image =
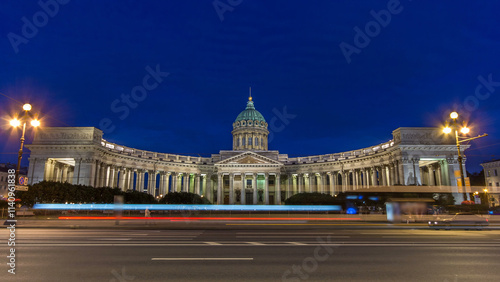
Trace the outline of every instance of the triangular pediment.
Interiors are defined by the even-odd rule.
[[[240,154],[221,161],[215,164],[221,165],[236,164],[234,165],[240,164],[244,164],[267,165],[281,165],[283,164],[277,161],[258,154],[253,152],[245,152]]]

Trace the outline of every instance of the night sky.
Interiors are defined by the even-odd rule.
[[[466,152],[468,171],[480,171],[480,162],[500,157],[499,133],[500,83],[500,3],[495,1],[382,1],[250,1],[246,0],[194,1],[59,1],[69,3],[53,5],[55,0],[41,0],[52,4],[43,9],[36,1],[12,1],[2,1],[0,12],[0,115],[3,119],[0,137],[0,162],[16,162],[20,132],[9,128],[8,120],[27,101],[41,117],[43,126],[94,126],[105,130],[104,139],[130,147],[158,152],[208,156],[232,148],[232,122],[245,107],[250,86],[256,107],[268,121],[276,120],[269,148],[294,156],[334,153],[367,147],[390,140],[397,127],[441,126],[452,110],[458,110],[471,126],[471,135],[489,133],[488,137],[474,141]],[[158,78],[148,80],[146,94],[140,92],[144,77],[155,70]],[[128,106],[119,100],[133,92],[141,99]],[[29,127],[27,144],[31,142],[33,131]],[[27,153],[22,164],[27,165]]]

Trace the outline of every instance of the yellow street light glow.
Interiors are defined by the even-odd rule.
[[[443,127],[443,132],[447,134],[452,132],[450,131],[452,131],[450,127],[445,127],[444,129]]]
[[[29,104],[24,104],[23,106],[23,110],[28,111],[30,111],[32,108],[33,107]]]
[[[461,130],[462,133],[465,134],[469,133],[470,131],[470,129],[466,127],[463,127]]]
[[[19,120],[15,119],[14,119],[10,121],[10,125],[14,127],[16,127],[20,125],[21,124]]]
[[[31,123],[32,126],[37,127],[40,125],[40,121],[36,120],[32,120]]]
[[[450,115],[451,118],[454,119],[458,118],[458,113],[456,112],[452,112]]]
[[[486,189],[482,190],[487,193],[489,191]]]

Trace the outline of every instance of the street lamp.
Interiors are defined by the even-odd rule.
[[[453,112],[449,114],[452,121],[451,126],[447,126],[443,128],[443,133],[447,134],[451,133],[454,129],[455,133],[455,137],[458,154],[459,170],[460,168],[461,185],[463,190],[464,200],[467,200],[468,198],[465,187],[465,179],[463,169],[463,159],[462,154],[460,148],[461,143],[470,141],[479,138],[487,136],[487,134],[485,134],[470,138],[464,137],[459,137],[458,131],[459,131],[458,127],[457,120],[459,116],[457,112]],[[460,130],[461,133],[465,135],[469,133],[470,129],[464,125]]]
[[[20,148],[18,155],[18,159],[17,166],[15,174],[15,184],[18,185],[19,183],[19,175],[22,156],[24,143],[25,138],[26,122],[28,119],[29,115],[29,111],[31,111],[32,107],[30,104],[24,104],[23,106],[24,114],[21,119],[21,120],[15,118],[10,121],[10,125],[17,128],[18,127],[22,124],[22,135],[20,139],[21,143]],[[40,121],[36,119],[32,119],[31,121],[31,125],[36,128],[36,127],[40,126]]]

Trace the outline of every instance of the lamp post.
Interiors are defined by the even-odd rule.
[[[465,186],[465,179],[463,169],[463,159],[462,154],[460,148],[461,143],[470,141],[479,138],[487,136],[487,134],[485,134],[470,138],[464,137],[459,137],[458,130],[459,132],[459,128],[457,122],[458,116],[459,116],[457,112],[453,112],[449,115],[452,120],[451,126],[446,126],[443,130],[444,133],[448,134],[455,130],[455,137],[458,155],[458,159],[460,172],[461,184],[463,191],[464,200],[468,199]],[[471,131],[467,126],[463,126],[460,130],[461,133],[465,135]]]
[[[25,138],[26,123],[28,119],[29,115],[29,111],[31,111],[32,107],[30,104],[24,104],[23,107],[24,113],[20,121],[18,118],[13,119],[10,121],[10,125],[16,128],[22,124],[22,134],[20,140],[20,147],[19,151],[18,156],[17,166],[15,174],[15,184],[18,185],[19,183],[19,175],[22,156]],[[38,127],[40,125],[40,121],[36,119],[32,119],[30,124],[34,127]]]

